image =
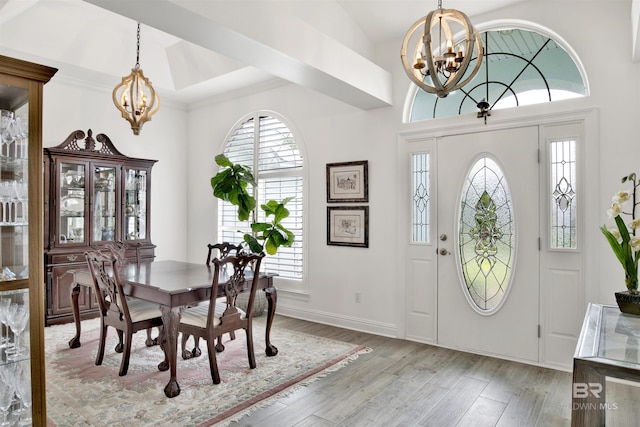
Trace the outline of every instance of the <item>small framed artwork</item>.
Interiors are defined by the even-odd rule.
[[[368,161],[352,161],[354,162],[332,163],[328,163],[326,167],[327,203],[344,202],[368,202]]]
[[[369,206],[340,206],[338,207],[327,207],[327,245],[362,247],[368,248],[368,239],[369,235],[368,224]]]

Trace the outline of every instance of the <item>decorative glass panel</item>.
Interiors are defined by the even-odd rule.
[[[478,310],[488,312],[497,310],[506,296],[513,267],[515,248],[515,225],[513,219],[513,209],[510,192],[504,174],[494,160],[484,157],[477,161],[469,171],[462,194],[459,236],[459,245],[461,268],[469,298]]]
[[[552,249],[576,249],[577,219],[576,190],[576,140],[563,140],[561,141],[552,141],[550,145],[551,187],[550,191],[551,197],[550,204],[551,226],[550,245]]]
[[[418,89],[413,100],[410,122],[460,115],[474,114],[478,112],[478,102],[486,101],[489,109],[512,108],[524,105],[551,102],[563,99],[586,96],[587,89],[579,68],[565,49],[552,39],[536,32],[519,29],[503,29],[485,32],[480,35],[484,44],[485,54],[482,65],[477,75],[461,90],[455,91],[443,99]],[[470,64],[470,70],[474,67],[476,57]]]
[[[430,241],[429,230],[430,214],[429,216],[430,204],[430,174],[429,165],[430,159],[428,153],[417,153],[412,155],[412,191],[413,197],[412,220],[412,242],[428,243]]]
[[[146,234],[147,224],[147,208],[146,204],[147,196],[147,185],[148,175],[146,170],[131,169],[127,169],[125,179],[125,196],[124,217],[125,217],[124,228],[125,240],[135,240],[147,238]]]
[[[116,171],[114,167],[95,167],[93,180],[94,190],[93,202],[94,228],[93,235],[95,241],[110,241],[114,239],[116,219],[115,193]]]
[[[60,176],[59,182],[61,183],[60,194],[60,228],[59,243],[76,243],[85,241],[85,172],[85,166],[81,164],[66,163],[62,163],[59,170]]]

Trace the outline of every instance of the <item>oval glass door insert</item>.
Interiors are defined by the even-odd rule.
[[[506,178],[502,170],[494,160],[486,156],[475,162],[466,177],[462,192],[459,228],[459,248],[461,275],[464,281],[464,292],[471,306],[481,314],[491,314],[499,310],[508,294],[515,256],[515,229],[512,200]]]

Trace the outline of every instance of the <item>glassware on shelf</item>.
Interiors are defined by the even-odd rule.
[[[14,348],[7,351],[7,360],[17,361],[24,357],[27,353],[26,349],[23,348],[20,343],[20,338],[25,329],[29,319],[29,307],[25,304],[19,304],[11,304],[9,308],[8,323],[14,335]],[[15,305],[15,311],[13,308]]]
[[[12,380],[9,377],[5,378],[3,377],[0,383],[0,411],[2,411],[3,420],[0,426],[8,426],[13,425],[13,420],[8,419],[9,411],[10,408],[13,403],[15,393]],[[4,372],[7,370],[3,369],[2,371]]]
[[[31,409],[32,403],[31,380],[31,376],[30,367],[27,363],[19,369],[20,373],[17,377],[15,385],[15,393],[20,401],[20,407],[13,412],[20,415],[18,426],[29,426],[32,422]]]
[[[2,334],[0,334],[0,348],[10,349],[10,347],[8,317],[8,309],[11,303],[11,299],[3,297],[4,298],[0,298],[0,326],[4,325],[4,328],[2,328],[5,332]]]
[[[61,212],[63,215],[74,216],[81,216],[84,212],[84,192],[77,190],[70,190],[68,194],[64,195],[61,199]]]

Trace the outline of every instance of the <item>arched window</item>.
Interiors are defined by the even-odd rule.
[[[253,189],[257,207],[255,214],[260,222],[265,221],[264,212],[258,207],[270,200],[281,201],[286,198],[293,197],[286,205],[290,213],[289,217],[282,221],[282,225],[295,234],[293,247],[280,247],[276,255],[268,255],[262,262],[262,271],[278,273],[279,277],[295,279],[302,279],[303,263],[303,160],[291,130],[279,119],[268,115],[257,113],[241,123],[231,132],[223,152],[233,163],[243,164],[251,167],[258,186]],[[218,201],[218,241],[240,243],[244,232],[250,232],[250,222],[239,222],[236,215],[237,209],[228,202]]]
[[[410,122],[480,112],[479,104],[486,101],[488,110],[555,101],[572,97],[586,96],[586,85],[578,67],[569,54],[557,43],[552,39],[536,32],[519,29],[508,29],[480,33],[486,54],[482,65],[478,73],[471,82],[443,99],[420,90],[416,91],[410,115]],[[472,70],[476,57],[468,68]]]

